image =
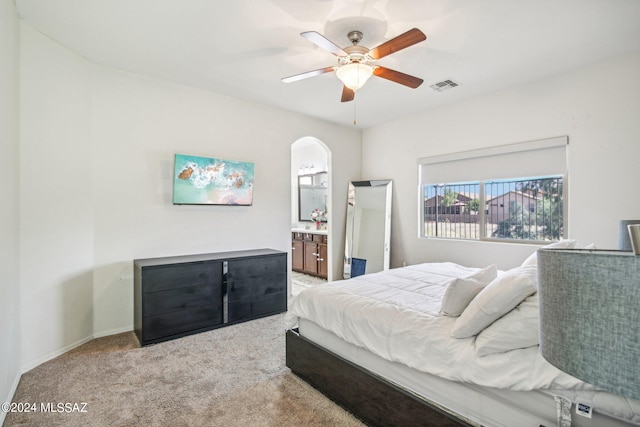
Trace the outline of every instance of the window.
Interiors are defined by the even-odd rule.
[[[491,238],[542,241],[557,240],[563,238],[564,221],[563,196],[564,180],[562,176],[554,176],[550,177],[539,177],[524,179],[489,181],[484,182],[484,192],[488,197],[504,201],[500,205],[508,204],[508,209],[491,207],[487,212],[483,220],[484,228],[483,237]]]
[[[478,240],[541,241],[558,240],[564,237],[566,210],[565,195],[566,177],[566,136],[550,139],[420,159],[419,166],[420,171],[421,237],[429,237]],[[529,178],[518,178],[520,172],[531,173]],[[464,182],[454,178],[464,178]]]
[[[478,225],[479,211],[482,207],[479,197],[480,183],[461,183],[459,184],[429,184],[424,186],[424,232],[427,237],[445,237],[467,239],[480,239],[480,233]]]

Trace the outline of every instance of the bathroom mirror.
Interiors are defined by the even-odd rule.
[[[311,212],[317,209],[326,212],[328,192],[327,179],[328,175],[327,172],[321,172],[314,174],[298,175],[298,221],[312,221]],[[319,221],[326,222],[326,217],[321,217]]]
[[[370,181],[354,181],[349,183],[346,226],[344,269],[343,277],[346,279],[357,276],[389,269],[392,186],[392,180],[372,180]]]

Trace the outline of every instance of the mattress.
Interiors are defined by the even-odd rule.
[[[305,319],[300,319],[299,326],[300,335],[345,359],[392,382],[408,392],[444,408],[472,425],[492,427],[530,426],[534,427],[543,426],[549,427],[559,425],[558,420],[557,404],[552,393],[535,390],[531,391],[518,391],[478,386],[474,384],[453,381],[412,369],[402,364],[383,359],[362,348],[348,343],[310,321]],[[571,412],[572,427],[620,427],[630,425],[627,422],[595,411],[590,419]]]
[[[598,390],[594,387],[560,371],[545,361],[535,346],[478,358],[473,349],[473,338],[463,339],[450,338],[450,331],[455,318],[439,315],[443,294],[454,279],[471,275],[478,270],[451,263],[430,263],[363,276],[305,290],[295,298],[289,311],[291,323],[300,325],[300,333],[351,361],[361,364],[362,359],[377,361],[369,369],[421,395],[431,396],[435,390],[420,390],[421,380],[416,382],[416,378],[430,377],[429,384],[444,382],[473,391],[459,413],[488,425],[511,425],[503,420],[491,418],[500,414],[509,414],[507,420],[516,419],[514,411],[531,425],[555,425],[556,404],[553,396],[565,396],[575,402],[579,400],[597,408],[599,414],[605,414],[640,425],[640,404]],[[452,394],[448,392],[434,400],[447,407],[460,401],[458,391]],[[529,411],[514,403],[522,401],[525,394],[533,401]],[[392,373],[401,371],[398,377],[383,370],[393,365]],[[501,402],[497,408],[485,401],[488,396],[491,402]],[[573,424],[578,425],[610,425],[601,420],[600,424]],[[377,370],[379,361],[384,361],[381,372]],[[445,390],[445,386],[437,385],[435,391]],[[453,402],[447,401],[447,397],[456,396]],[[464,408],[475,408],[469,414]]]

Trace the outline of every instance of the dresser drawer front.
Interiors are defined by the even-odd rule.
[[[281,292],[286,292],[287,281],[286,274],[286,257],[282,256],[248,260],[235,260],[228,263],[228,281],[227,286],[228,298],[229,302],[260,297],[269,294]]]
[[[270,281],[276,278],[280,279],[284,275],[286,278],[286,256],[270,256],[268,257],[230,260],[228,263],[228,281],[241,280],[257,278],[261,278]]]
[[[222,310],[214,310],[210,305],[201,307],[146,317],[144,321],[143,334],[143,340],[146,342],[161,338],[222,324]]]
[[[252,301],[252,308],[255,314],[259,315],[284,311],[286,311],[287,307],[287,297],[286,292],[274,293],[270,294],[263,297],[257,300]]]
[[[221,285],[215,286],[211,284],[203,284],[201,285],[191,286],[144,294],[143,316],[145,317],[182,310],[206,306],[211,306],[215,310],[222,310],[222,289]]]
[[[142,274],[142,278],[144,285],[142,291],[144,293],[156,292],[186,287],[190,287],[208,284],[216,284],[221,287],[222,267],[222,262],[211,262],[207,263],[189,263],[173,265],[166,265],[143,268]]]
[[[229,322],[235,322],[243,320],[286,311],[287,305],[287,296],[285,291],[264,296],[260,298],[251,298],[233,301],[229,301]]]
[[[284,292],[286,291],[286,276],[282,276],[274,277],[274,280],[262,280],[258,279],[242,280],[235,280],[229,284],[228,293],[228,301],[234,301],[259,297],[275,293]]]

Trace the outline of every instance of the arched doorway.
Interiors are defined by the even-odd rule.
[[[321,283],[323,279],[331,279],[333,275],[332,261],[332,254],[334,243],[328,238],[333,216],[331,189],[331,151],[322,141],[313,137],[302,137],[291,144],[291,218],[292,240],[292,277],[303,280],[311,285]],[[319,230],[315,223],[312,219],[311,212],[316,210],[327,212],[321,218]],[[295,293],[297,281],[292,280],[292,293]],[[315,243],[318,251],[311,251],[310,246]],[[317,260],[317,266],[312,266],[313,255]],[[299,264],[301,259],[306,261],[304,268]],[[301,240],[306,241],[295,241],[294,236]]]

